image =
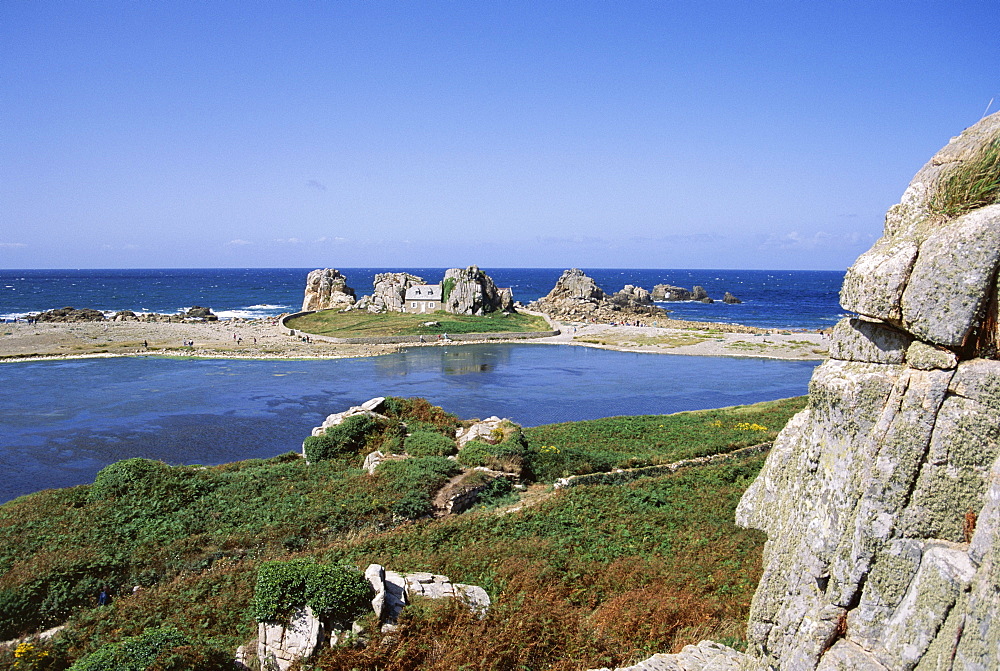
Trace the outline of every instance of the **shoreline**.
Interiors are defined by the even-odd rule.
[[[269,319],[179,323],[159,322],[50,322],[29,324],[25,322],[0,324],[0,363],[142,356],[173,358],[277,360],[357,358],[389,354],[413,347],[434,347],[489,343],[547,344],[581,346],[619,351],[697,356],[719,356],[792,360],[821,360],[827,358],[828,336],[819,332],[751,328],[718,323],[670,321],[669,326],[622,326],[548,320],[558,335],[534,339],[503,339],[396,344],[337,344],[318,341],[306,342]],[[193,340],[193,348],[183,345]]]

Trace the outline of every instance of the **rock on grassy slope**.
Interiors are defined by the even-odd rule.
[[[765,531],[764,571],[753,600],[748,628],[749,654],[707,645],[680,655],[661,655],[633,668],[683,669],[880,670],[1000,669],[1000,376],[997,283],[1000,260],[1000,114],[993,114],[955,138],[922,169],[886,217],[885,234],[847,273],[841,296],[842,306],[860,315],[843,321],[835,328],[830,360],[817,369],[810,383],[810,405],[790,421],[778,437],[760,475],[744,495],[737,511],[737,523]]]

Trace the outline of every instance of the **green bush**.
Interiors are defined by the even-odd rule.
[[[428,456],[385,462],[380,465],[376,472],[378,479],[384,483],[384,490],[403,493],[390,505],[394,515],[409,519],[415,519],[429,514],[432,509],[431,497],[452,477],[462,472],[461,467],[453,461],[440,456]]]
[[[364,413],[346,418],[341,424],[328,427],[323,435],[307,437],[304,442],[306,457],[310,462],[314,462],[351,456],[379,449],[390,452],[396,451],[399,446],[403,430],[400,422],[380,419]]]
[[[443,425],[432,422],[416,420],[409,420],[407,423],[407,428],[410,433],[425,432],[432,432],[439,433],[453,439],[455,436],[455,425],[451,424]]]
[[[386,397],[380,412],[388,416],[405,421],[409,424],[416,422],[422,422],[431,424],[443,430],[451,429],[453,435],[454,428],[461,424],[461,420],[455,415],[444,410],[439,406],[435,406],[422,397]]]
[[[307,605],[319,616],[337,621],[349,621],[361,615],[375,592],[362,573],[353,567],[315,564],[312,560],[299,560],[267,562],[259,566],[253,608],[255,618],[259,621],[283,621],[296,610]]]
[[[80,659],[70,667],[68,671],[145,671],[158,661],[173,648],[189,645],[189,640],[174,627],[160,627],[147,630],[138,636],[128,637],[119,642],[104,645],[95,652]]]
[[[438,456],[448,456],[454,454],[457,450],[454,440],[447,437],[438,432],[422,431],[416,431],[405,439],[404,448],[407,454],[415,457]]]
[[[169,477],[170,467],[164,462],[141,458],[132,458],[113,463],[100,470],[90,491],[90,497],[91,501],[111,499],[129,495],[140,495],[146,493],[155,488],[156,483]]]
[[[491,469],[509,472],[522,473],[526,464],[525,458],[528,452],[527,443],[519,426],[509,433],[503,441],[495,445],[479,441],[469,441],[460,451],[457,458],[462,465],[469,467],[484,466]]]
[[[446,304],[456,284],[456,279],[451,277],[444,279],[441,286],[442,291],[441,294],[441,300],[442,304]]]

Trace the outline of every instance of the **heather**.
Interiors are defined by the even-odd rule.
[[[493,504],[441,519],[428,518],[435,492],[460,470],[456,462],[434,453],[382,465],[373,475],[359,468],[365,441],[308,465],[297,453],[212,467],[169,465],[135,458],[106,467],[92,485],[39,492],[0,506],[0,635],[5,639],[63,623],[67,628],[38,649],[48,652],[36,668],[61,669],[95,654],[113,657],[127,639],[171,627],[186,642],[151,657],[194,668],[224,668],[234,649],[255,635],[254,596],[260,566],[293,560],[362,568],[372,561],[400,571],[429,571],[486,588],[495,604],[483,620],[446,605],[412,607],[406,614],[393,644],[327,651],[313,663],[323,669],[575,668],[620,664],[649,651],[669,649],[709,636],[739,645],[759,562],[763,535],[733,526],[734,506],[763,462],[759,455],[688,468],[624,485],[590,486],[554,491],[549,482],[568,473],[595,470],[604,463],[663,463],[690,456],[718,453],[769,439],[804,401],[794,400],[677,415],[614,418],[525,429],[482,451],[479,458],[520,462],[528,489],[515,498],[509,488],[495,492]],[[417,425],[420,445],[433,445],[454,431],[456,417],[417,399],[393,399],[392,415]],[[97,606],[96,595],[105,584],[113,589],[110,605]],[[0,652],[0,663],[13,664],[12,650]]]

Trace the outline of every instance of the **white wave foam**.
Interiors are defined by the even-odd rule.
[[[257,319],[275,316],[290,309],[289,306],[266,304],[249,306],[240,309],[213,311],[220,319],[244,318],[245,319]]]

